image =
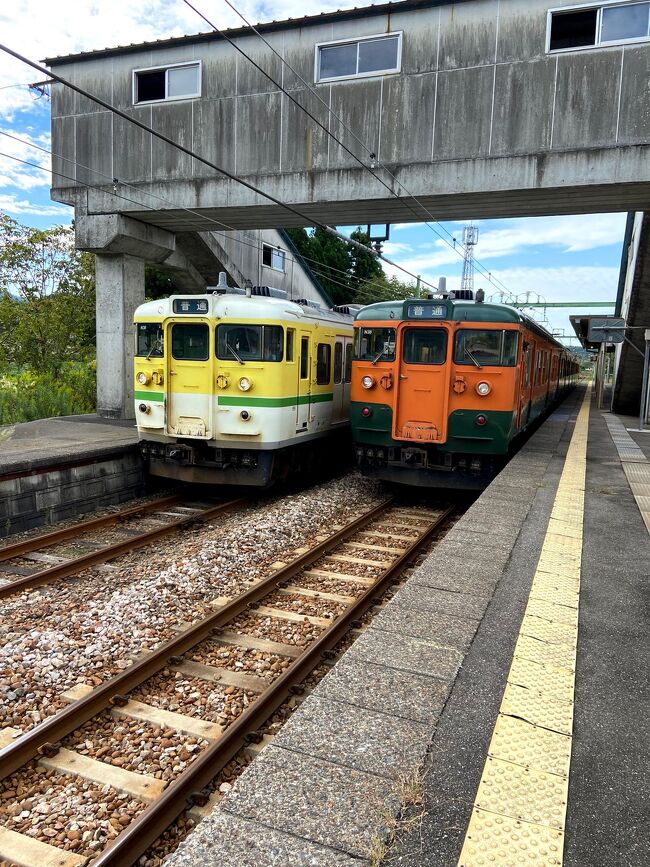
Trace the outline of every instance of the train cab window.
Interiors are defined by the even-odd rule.
[[[281,326],[239,324],[225,324],[217,326],[216,354],[219,359],[228,360],[235,360],[241,362],[254,361],[280,362],[283,358],[283,350],[284,334]]]
[[[331,376],[331,347],[329,344],[319,343],[317,346],[317,362],[316,381],[318,385],[325,385],[329,384]]]
[[[164,351],[164,339],[162,327],[160,323],[136,323],[136,347],[135,354],[137,357],[154,358],[159,358],[163,357]]]
[[[478,367],[487,366],[515,366],[516,362],[518,341],[518,335],[517,331],[465,329],[457,333],[455,343],[454,360],[456,364],[474,365]]]
[[[416,328],[405,330],[403,338],[403,362],[414,364],[444,364],[446,358],[447,332],[440,328]]]
[[[351,343],[346,346],[345,361],[345,382],[350,384],[352,377],[352,370],[353,348]]]
[[[307,379],[309,375],[309,337],[302,337],[301,340],[300,373],[300,379]]]
[[[286,335],[286,361],[290,363],[294,361],[294,351],[295,329],[289,328],[288,327]]]
[[[336,384],[341,383],[343,372],[343,344],[339,341],[335,342],[334,365],[334,383]]]
[[[172,326],[172,355],[174,359],[180,360],[206,361],[209,356],[209,332],[207,324],[191,323],[177,323]]]
[[[361,327],[356,330],[355,343],[355,360],[375,362],[380,361],[395,361],[395,351],[396,331],[392,328],[371,328]]]

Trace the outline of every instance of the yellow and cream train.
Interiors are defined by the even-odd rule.
[[[345,438],[349,432],[349,406],[352,356],[353,316],[345,312],[329,311],[308,302],[296,303],[288,300],[285,293],[263,287],[245,290],[220,286],[204,295],[174,296],[140,305],[135,313],[134,399],[140,444],[151,474],[189,482],[266,486],[297,471],[310,468],[333,437]]]

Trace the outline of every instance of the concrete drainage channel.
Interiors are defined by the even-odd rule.
[[[448,520],[453,507],[430,510],[394,506],[386,501],[317,543],[289,564],[278,564],[270,576],[252,582],[250,588],[232,600],[214,600],[215,613],[190,626],[95,689],[81,688],[62,696],[72,704],[25,734],[5,729],[1,760],[4,799],[8,792],[32,792],[39,795],[40,810],[19,810],[0,831],[0,857],[22,864],[56,863],[64,867],[92,862],[97,865],[132,864],[191,803],[198,813],[221,795],[205,789],[238,753],[261,739],[260,728],[290,698],[315,668],[327,661],[334,649],[386,590]],[[237,698],[239,711],[221,725],[165,710],[156,705],[155,685],[166,672],[180,670],[199,682],[219,684]],[[153,729],[151,750],[157,750],[155,740],[164,740],[176,755],[173,774],[164,779],[141,771],[147,762],[126,753],[107,763],[94,747],[96,721],[105,733],[107,717]],[[72,779],[77,786],[102,789],[112,831],[89,840],[51,822],[52,810],[47,803],[47,789],[58,795]],[[247,674],[237,662],[229,667],[214,666],[214,646],[236,648],[239,655],[264,653],[270,665],[267,678]],[[288,624],[303,635],[299,644],[282,642]],[[375,577],[368,578],[368,565],[374,567]],[[42,798],[44,772],[46,791]]]

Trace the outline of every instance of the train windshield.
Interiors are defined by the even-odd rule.
[[[136,323],[136,348],[135,353],[137,357],[153,358],[159,358],[163,356],[164,352],[164,342],[162,326],[160,323]]]
[[[373,328],[361,327],[356,330],[355,347],[355,360],[374,362],[381,361],[394,361],[395,357],[396,330],[392,328]]]
[[[460,331],[456,334],[454,357],[455,364],[473,365],[478,367],[487,366],[515,366],[517,357],[518,333],[512,330],[505,330],[469,329]]]
[[[402,354],[404,362],[412,364],[444,364],[446,359],[447,333],[443,328],[409,328],[403,333]]]
[[[234,324],[225,324],[217,327],[216,353],[218,358],[224,360],[235,360],[241,363],[248,361],[256,361],[279,362],[283,360],[284,338],[282,326],[266,325]]]

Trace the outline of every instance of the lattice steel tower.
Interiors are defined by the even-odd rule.
[[[463,234],[464,260],[461,284],[461,290],[468,290],[473,291],[474,283],[474,247],[477,245],[479,236],[479,228],[471,224],[464,227]]]

